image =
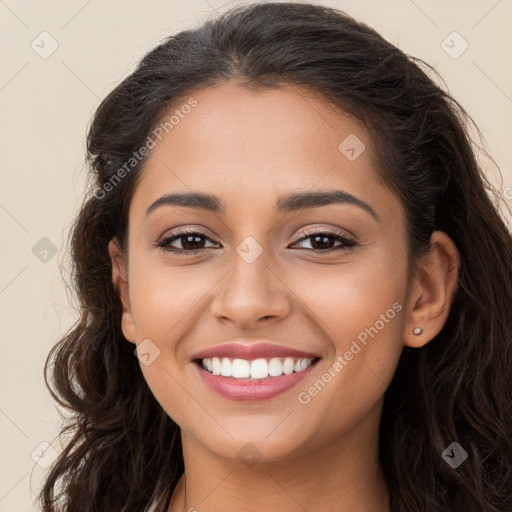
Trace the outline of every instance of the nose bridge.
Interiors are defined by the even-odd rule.
[[[269,253],[268,249],[264,250],[257,242],[250,240],[245,240],[236,249],[236,255],[233,259],[232,281],[251,294],[253,292],[257,293],[266,292],[268,294],[271,290],[271,284],[268,276],[274,276],[275,270],[272,274],[272,263],[273,259]]]
[[[237,323],[248,324],[264,317],[281,317],[287,314],[290,305],[286,287],[278,275],[278,266],[268,249],[264,249],[253,237],[247,237],[237,246],[230,263],[231,270],[222,282],[220,291],[216,296],[213,312],[217,316],[230,318]]]

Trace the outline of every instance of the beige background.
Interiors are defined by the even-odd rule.
[[[0,258],[0,331],[2,346],[0,362],[0,511],[17,512],[36,510],[32,503],[47,462],[51,461],[54,452],[43,443],[51,443],[57,449],[58,417],[55,406],[43,383],[42,368],[47,352],[76,317],[59,270],[59,262],[66,268],[65,239],[83,193],[85,170],[83,165],[86,127],[101,99],[123,78],[128,75],[143,54],[165,36],[195,25],[208,16],[236,4],[212,0],[167,1],[85,0],[32,2],[11,0],[0,0],[1,68],[0,73],[1,151],[0,226],[2,235]],[[337,7],[374,27],[389,40],[408,53],[423,58],[439,70],[451,92],[471,114],[483,132],[488,149],[503,173],[502,184],[496,167],[486,158],[483,163],[490,177],[507,195],[512,206],[511,138],[512,132],[512,68],[510,64],[512,5],[511,0],[413,0],[337,0],[316,3]],[[447,54],[441,43],[455,30],[470,45],[457,59]],[[59,252],[33,254],[33,247],[40,248],[42,237],[47,237]],[[463,48],[464,40],[451,36],[447,41],[452,53]],[[55,53],[43,58],[39,55],[58,43]]]

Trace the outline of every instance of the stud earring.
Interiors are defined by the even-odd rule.
[[[422,334],[423,330],[423,328],[419,327],[415,327],[413,330],[413,334],[416,335],[418,335]]]

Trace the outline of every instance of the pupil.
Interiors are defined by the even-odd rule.
[[[322,235],[317,235],[313,236],[314,243],[312,244],[314,248],[329,248],[330,244],[331,245],[329,242],[330,237]],[[317,238],[321,240],[320,245],[320,247],[315,247],[315,245],[319,245],[316,242]]]
[[[196,249],[198,248],[196,244],[195,246],[193,241],[192,243],[192,246],[189,245],[189,240],[191,239],[195,239],[195,243],[196,242],[200,241],[202,237],[194,235],[187,235],[183,237],[181,237],[185,239],[185,243],[184,244],[182,240],[182,246],[186,249]]]

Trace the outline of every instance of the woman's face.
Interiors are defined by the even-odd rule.
[[[123,334],[137,345],[144,377],[162,408],[180,425],[183,435],[207,451],[225,457],[253,456],[263,461],[282,459],[317,449],[337,437],[376,434],[384,391],[392,379],[402,348],[408,309],[407,255],[404,211],[399,201],[377,176],[371,141],[362,125],[302,89],[291,87],[253,92],[230,83],[193,94],[198,105],[181,109],[179,118],[151,151],[130,205],[127,281],[130,292],[123,316]],[[241,378],[213,375],[196,360],[197,353],[232,342],[251,347],[264,343],[281,346],[282,352],[212,352],[242,360],[231,366]],[[289,368],[301,370],[292,348],[320,358],[303,373]],[[154,202],[168,195],[194,193],[210,197],[187,204],[187,200]],[[182,230],[189,232],[160,247],[156,245]],[[249,367],[259,378],[249,381],[243,376]],[[269,366],[282,376],[262,377]],[[222,369],[229,374],[228,363],[223,363]]]

